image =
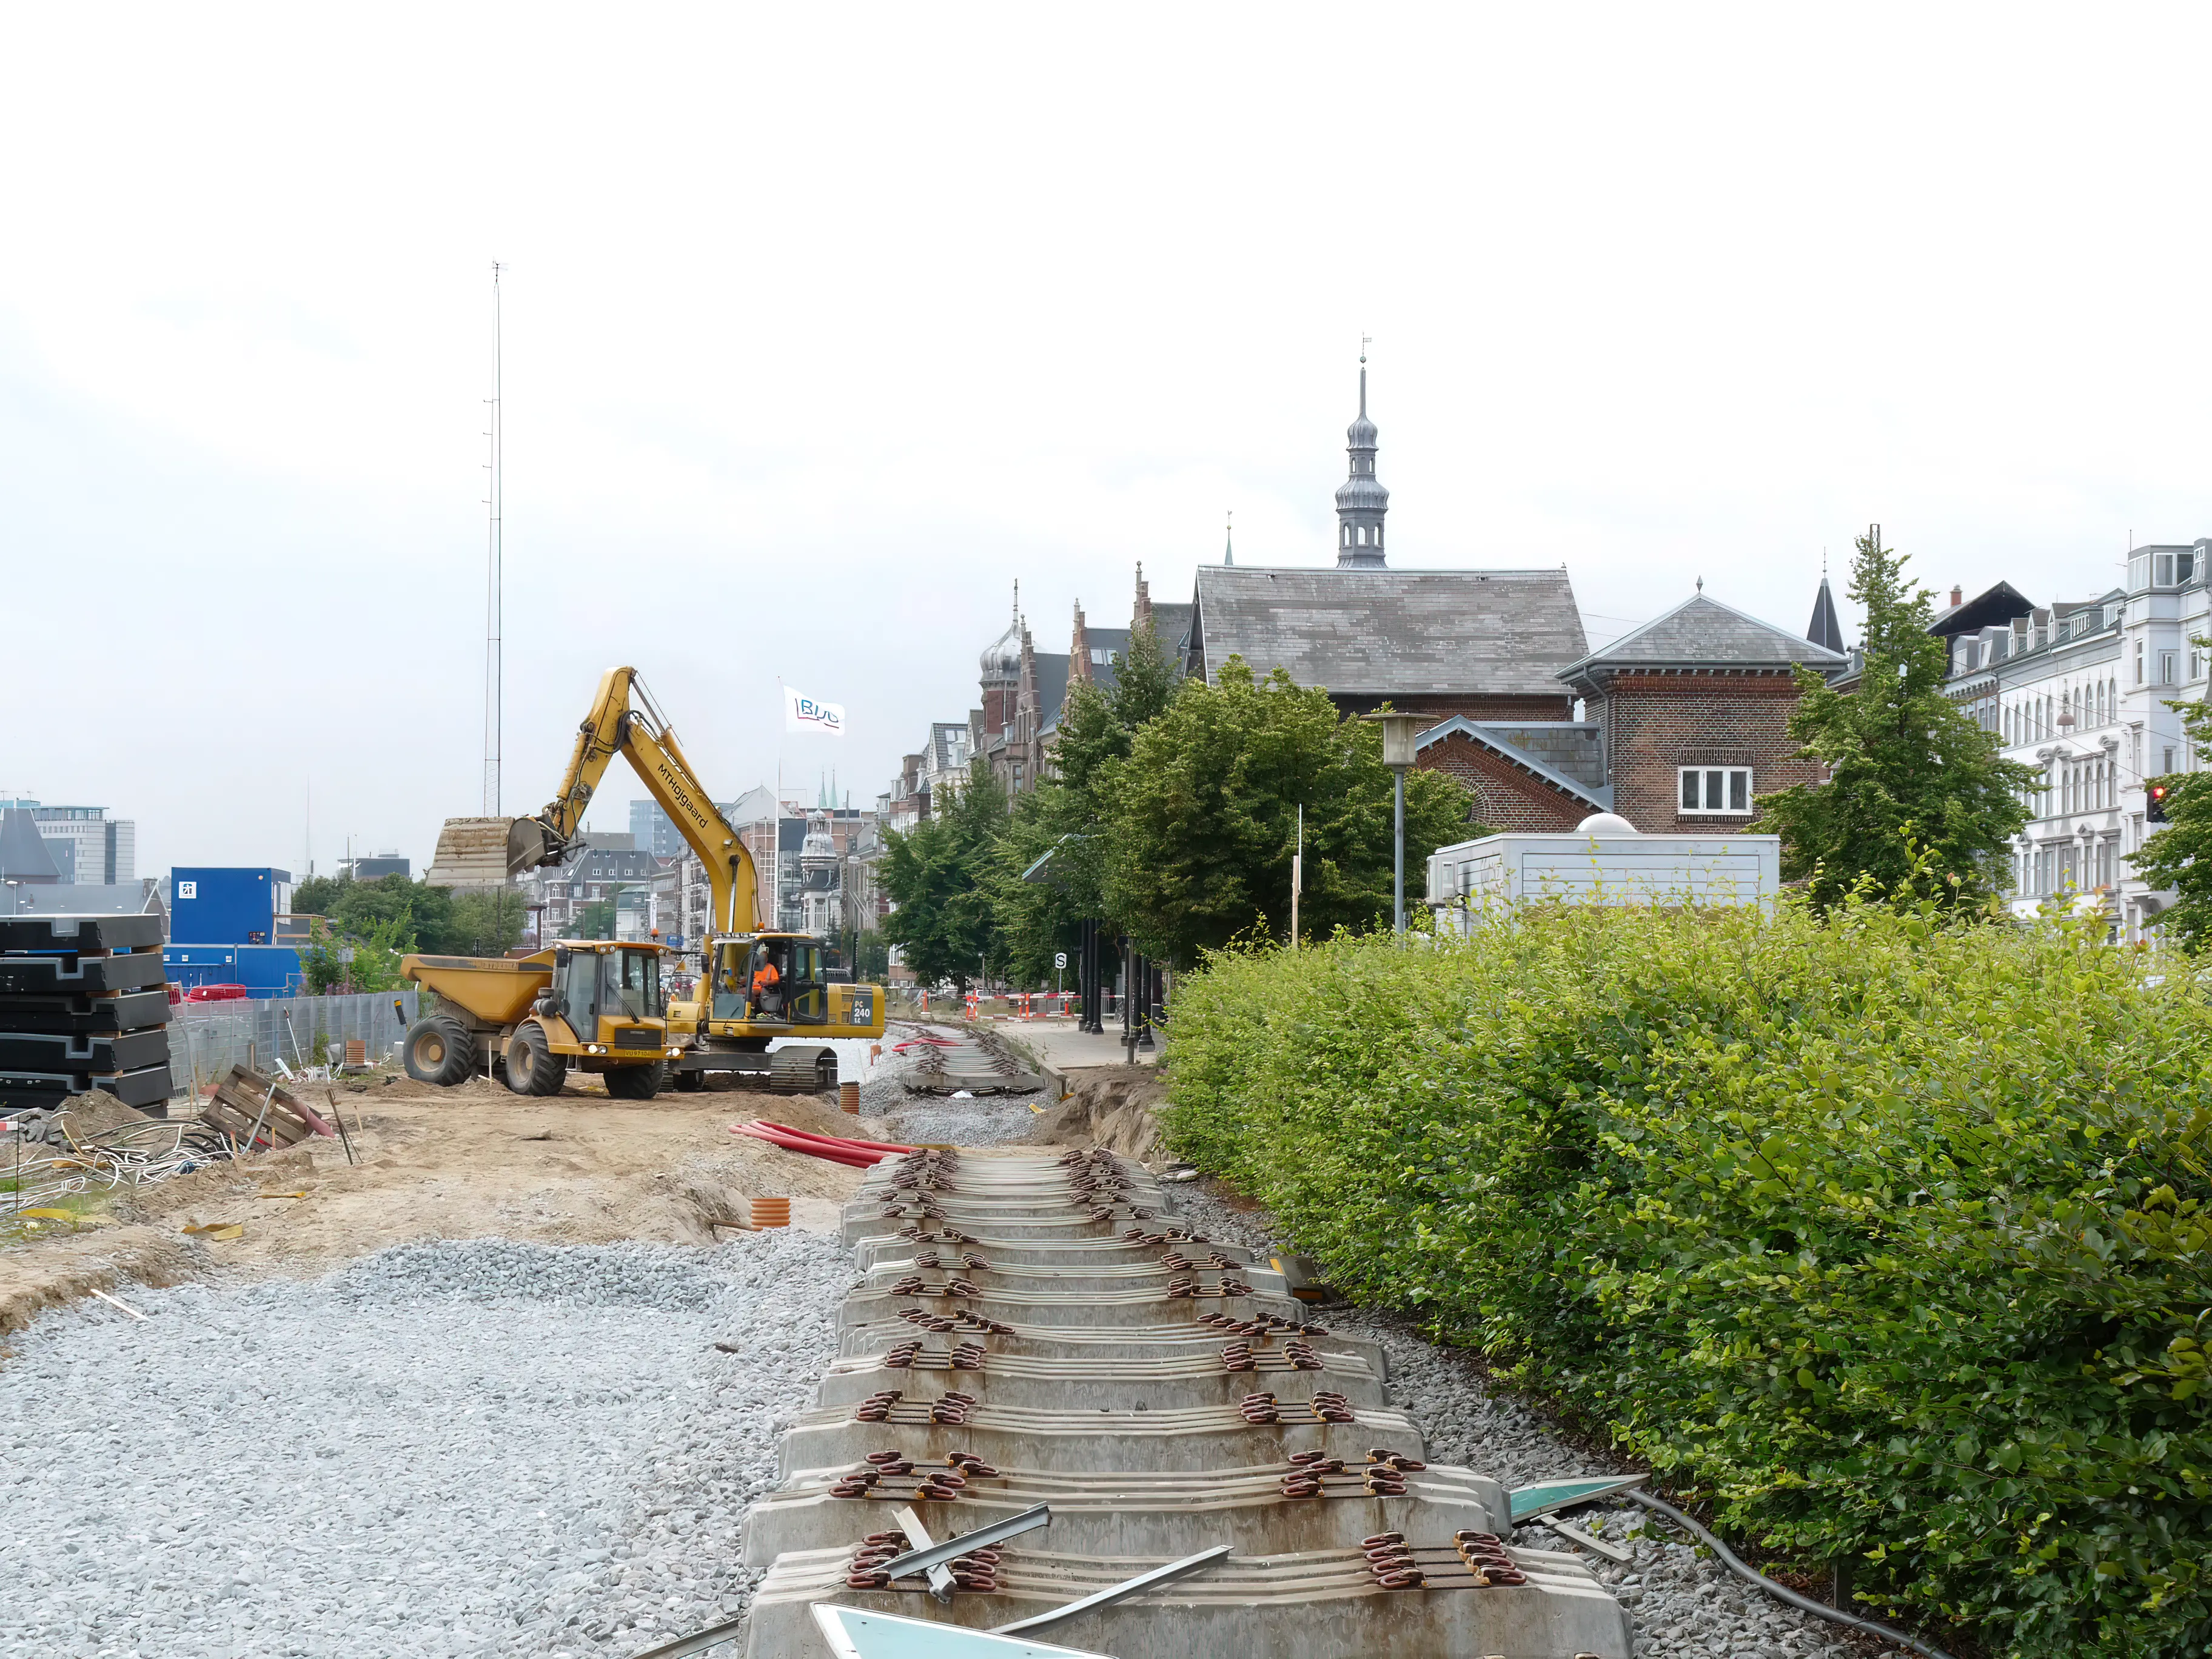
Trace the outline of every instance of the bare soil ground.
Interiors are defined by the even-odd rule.
[[[829,1232],[862,1172],[731,1133],[729,1126],[757,1116],[823,1133],[894,1140],[884,1119],[843,1115],[832,1098],[726,1088],[635,1101],[611,1098],[592,1082],[575,1080],[557,1097],[519,1097],[486,1079],[452,1090],[375,1077],[362,1091],[338,1085],[335,1097],[361,1163],[350,1166],[338,1140],[320,1139],[118,1194],[108,1208],[118,1224],[0,1249],[0,1332],[22,1325],[38,1309],[131,1279],[167,1284],[216,1269],[304,1277],[392,1243],[418,1238],[493,1236],[538,1243],[713,1242],[716,1224],[743,1218],[742,1197],[789,1196],[793,1226]],[[241,1223],[243,1237],[215,1243],[185,1228]],[[311,1085],[306,1097],[320,1108],[323,1091]]]

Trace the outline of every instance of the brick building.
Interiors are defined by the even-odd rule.
[[[1741,827],[1754,812],[1756,796],[1823,777],[1817,762],[1790,758],[1796,747],[1786,730],[1800,697],[1794,671],[1800,665],[1832,676],[1846,667],[1846,655],[1736,611],[1700,592],[1684,604],[1566,668],[1559,678],[1583,702],[1603,754],[1611,809],[1648,834],[1711,833]]]
[[[1594,722],[1523,722],[1494,726],[1455,716],[1420,734],[1417,765],[1450,775],[1470,792],[1470,820],[1494,830],[1522,832],[1568,831],[1593,813],[1611,810],[1612,791],[1604,780],[1604,757]]]

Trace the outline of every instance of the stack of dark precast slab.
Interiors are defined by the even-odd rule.
[[[1388,1403],[1384,1359],[1376,1346],[1330,1334],[1267,1266],[1180,1225],[1149,1173],[1105,1152],[994,1149],[922,1152],[877,1164],[844,1214],[843,1233],[866,1277],[844,1304],[841,1355],[781,1446],[781,1485],[751,1511],[744,1543],[747,1565],[769,1570],[752,1605],[751,1659],[830,1653],[810,1608],[827,1601],[986,1632],[1035,1618],[1175,1561],[1225,1545],[1228,1553],[1191,1575],[1052,1625],[1045,1641],[1121,1659],[1495,1656],[1520,1659],[1629,1659],[1627,1615],[1577,1557],[1513,1547],[1507,1493],[1473,1469],[1427,1464],[1419,1425]],[[1044,1504],[1049,1522],[952,1561],[951,1583],[885,1574],[921,1530],[940,1544]]]
[[[100,1089],[152,1115],[165,1115],[172,1091],[167,1024],[170,1016],[162,960],[161,919],[152,915],[0,916],[0,1111],[61,1108],[70,1096]]]

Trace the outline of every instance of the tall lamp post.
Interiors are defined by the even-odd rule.
[[[1436,722],[1432,717],[1417,714],[1384,712],[1363,717],[1382,726],[1384,763],[1394,773],[1394,932],[1402,934],[1407,928],[1404,895],[1405,812],[1405,774],[1414,765],[1418,732]]]

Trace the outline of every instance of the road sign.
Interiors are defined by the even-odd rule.
[[[1064,970],[1067,965],[1067,957],[1066,952],[1056,952],[1055,957],[1055,970]]]

